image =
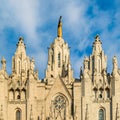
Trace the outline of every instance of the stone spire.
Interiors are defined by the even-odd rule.
[[[117,73],[118,69],[118,63],[117,58],[118,57],[114,56],[112,61],[113,63],[113,72],[114,74]]]
[[[35,62],[33,58],[30,60],[30,68],[33,72],[35,68]]]
[[[98,34],[95,36],[95,40],[93,44],[93,53],[99,54],[102,50],[102,45],[101,47],[102,43]]]
[[[24,39],[21,37],[20,36],[18,43],[17,42],[17,47],[15,53],[15,54],[12,59],[12,72],[17,74],[21,75],[22,71],[23,72],[27,74],[27,71],[30,67],[30,62],[29,58],[26,54],[26,47],[24,43]]]
[[[21,53],[26,55],[26,47],[24,43],[24,39],[21,37],[20,36],[17,46],[16,53],[14,54],[21,54]]]
[[[4,57],[3,57],[1,61],[2,66],[2,70],[5,70],[6,72],[6,61]]]
[[[57,78],[59,76],[65,79],[64,81],[66,81],[66,83],[71,83],[73,80],[73,71],[71,67],[70,60],[70,49],[68,45],[64,40],[62,37],[62,25],[61,18],[63,17],[60,17],[58,25],[58,34],[57,38],[55,38],[54,42],[51,44],[49,49],[48,50],[48,63],[46,73],[46,80],[48,80],[48,83],[52,84],[54,82],[54,78]]]
[[[106,71],[107,59],[106,55],[105,55],[103,50],[102,47],[102,43],[99,36],[97,35],[96,34],[95,41],[93,43],[93,48],[92,55],[90,57],[91,61],[90,59],[90,68],[92,72],[92,73],[96,73],[95,72],[100,74],[104,68]]]
[[[62,16],[60,16],[58,24],[58,35],[56,36],[61,37],[62,37]]]

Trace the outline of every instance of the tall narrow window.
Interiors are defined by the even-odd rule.
[[[105,116],[104,111],[105,110],[101,109],[99,111],[99,120],[105,120],[104,118]]]
[[[19,75],[20,73],[20,66],[21,68],[20,64],[20,60],[19,63]]]
[[[16,120],[21,120],[21,114],[20,110],[17,110],[16,113]]]
[[[111,97],[110,96],[110,90],[108,88],[106,91],[107,98]]]
[[[59,52],[58,54],[58,67],[62,66],[61,65],[60,62],[61,60],[61,56]]]
[[[100,60],[99,58],[98,63],[98,70],[100,74],[101,69],[101,65],[100,62],[101,64]]]
[[[99,98],[102,98],[103,96],[103,90],[104,89],[100,88],[99,93]]]
[[[38,115],[38,120],[40,120],[40,117]]]
[[[53,55],[51,56],[52,60],[52,65],[54,61],[54,56]]]
[[[54,49],[52,47],[52,52],[51,59],[52,65],[54,62]]]

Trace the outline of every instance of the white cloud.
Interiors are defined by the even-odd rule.
[[[119,0],[117,1],[116,2],[116,9],[112,11],[113,10],[104,11],[100,9],[96,3],[91,1],[85,0],[86,1],[78,0],[65,0],[67,1],[62,0],[58,1],[58,0],[49,1],[45,0],[19,0],[21,1],[15,0],[2,0],[1,4],[0,5],[0,41],[2,41],[0,46],[0,50],[4,50],[6,52],[1,52],[1,56],[4,53],[7,57],[9,53],[10,54],[7,50],[7,46],[3,48],[3,44],[4,46],[10,44],[11,48],[16,45],[11,43],[10,42],[10,38],[6,40],[6,35],[4,30],[10,27],[11,28],[15,30],[17,34],[16,36],[21,34],[25,36],[25,41],[27,45],[28,53],[30,56],[34,56],[39,70],[40,76],[44,77],[44,71],[46,67],[47,59],[47,54],[46,50],[47,48],[56,36],[57,21],[60,15],[64,16],[63,17],[63,28],[64,28],[63,32],[68,34],[64,34],[64,39],[68,38],[68,42],[70,43],[71,49],[77,49],[81,52],[84,52],[84,54],[89,54],[85,52],[86,48],[92,45],[94,38],[95,33],[100,32],[100,36],[103,42],[103,48],[105,49],[105,53],[107,53],[108,57],[109,66],[111,66],[111,59],[113,54],[115,53],[119,55],[119,48],[120,34],[119,36],[120,26],[119,22],[120,20],[119,16],[119,11],[120,9],[118,5]],[[75,76],[78,77],[79,75],[79,67],[82,65],[83,61],[83,57],[86,55],[82,55],[80,56],[72,54],[75,52],[72,52],[71,57],[72,61],[72,65],[75,70]],[[86,14],[86,11],[87,13],[89,7],[92,7],[92,10],[93,16]],[[111,24],[112,26],[114,22],[114,28],[110,29],[109,28]],[[11,63],[9,62],[9,67]],[[43,56],[42,58],[41,60],[41,56]],[[17,44],[17,39],[16,42]],[[75,63],[73,62],[76,61]]]

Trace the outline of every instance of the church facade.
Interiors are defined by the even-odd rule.
[[[80,78],[76,80],[73,76],[73,71],[71,66],[70,57],[70,50],[68,45],[62,37],[62,22],[60,17],[58,25],[58,34],[54,41],[50,46],[48,52],[48,60],[45,78],[41,81],[38,77],[38,71],[35,71],[35,63],[34,59],[29,58],[26,53],[26,47],[23,38],[20,37],[17,46],[14,56],[12,58],[12,74],[8,75],[6,71],[6,61],[3,57],[1,61],[2,67],[0,71],[0,120],[119,120],[120,118],[119,114],[120,108],[120,72],[118,66],[117,58],[114,56],[112,61],[113,63],[113,69],[111,74],[107,73],[107,58],[102,48],[102,44],[100,39],[98,35],[95,37],[95,41],[93,43],[93,48],[92,53],[89,57],[85,57],[83,63],[84,68],[80,70]]]

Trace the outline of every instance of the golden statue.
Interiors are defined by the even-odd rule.
[[[56,36],[61,37],[62,37],[62,20],[61,22],[62,16],[60,16],[58,24],[58,35]]]

